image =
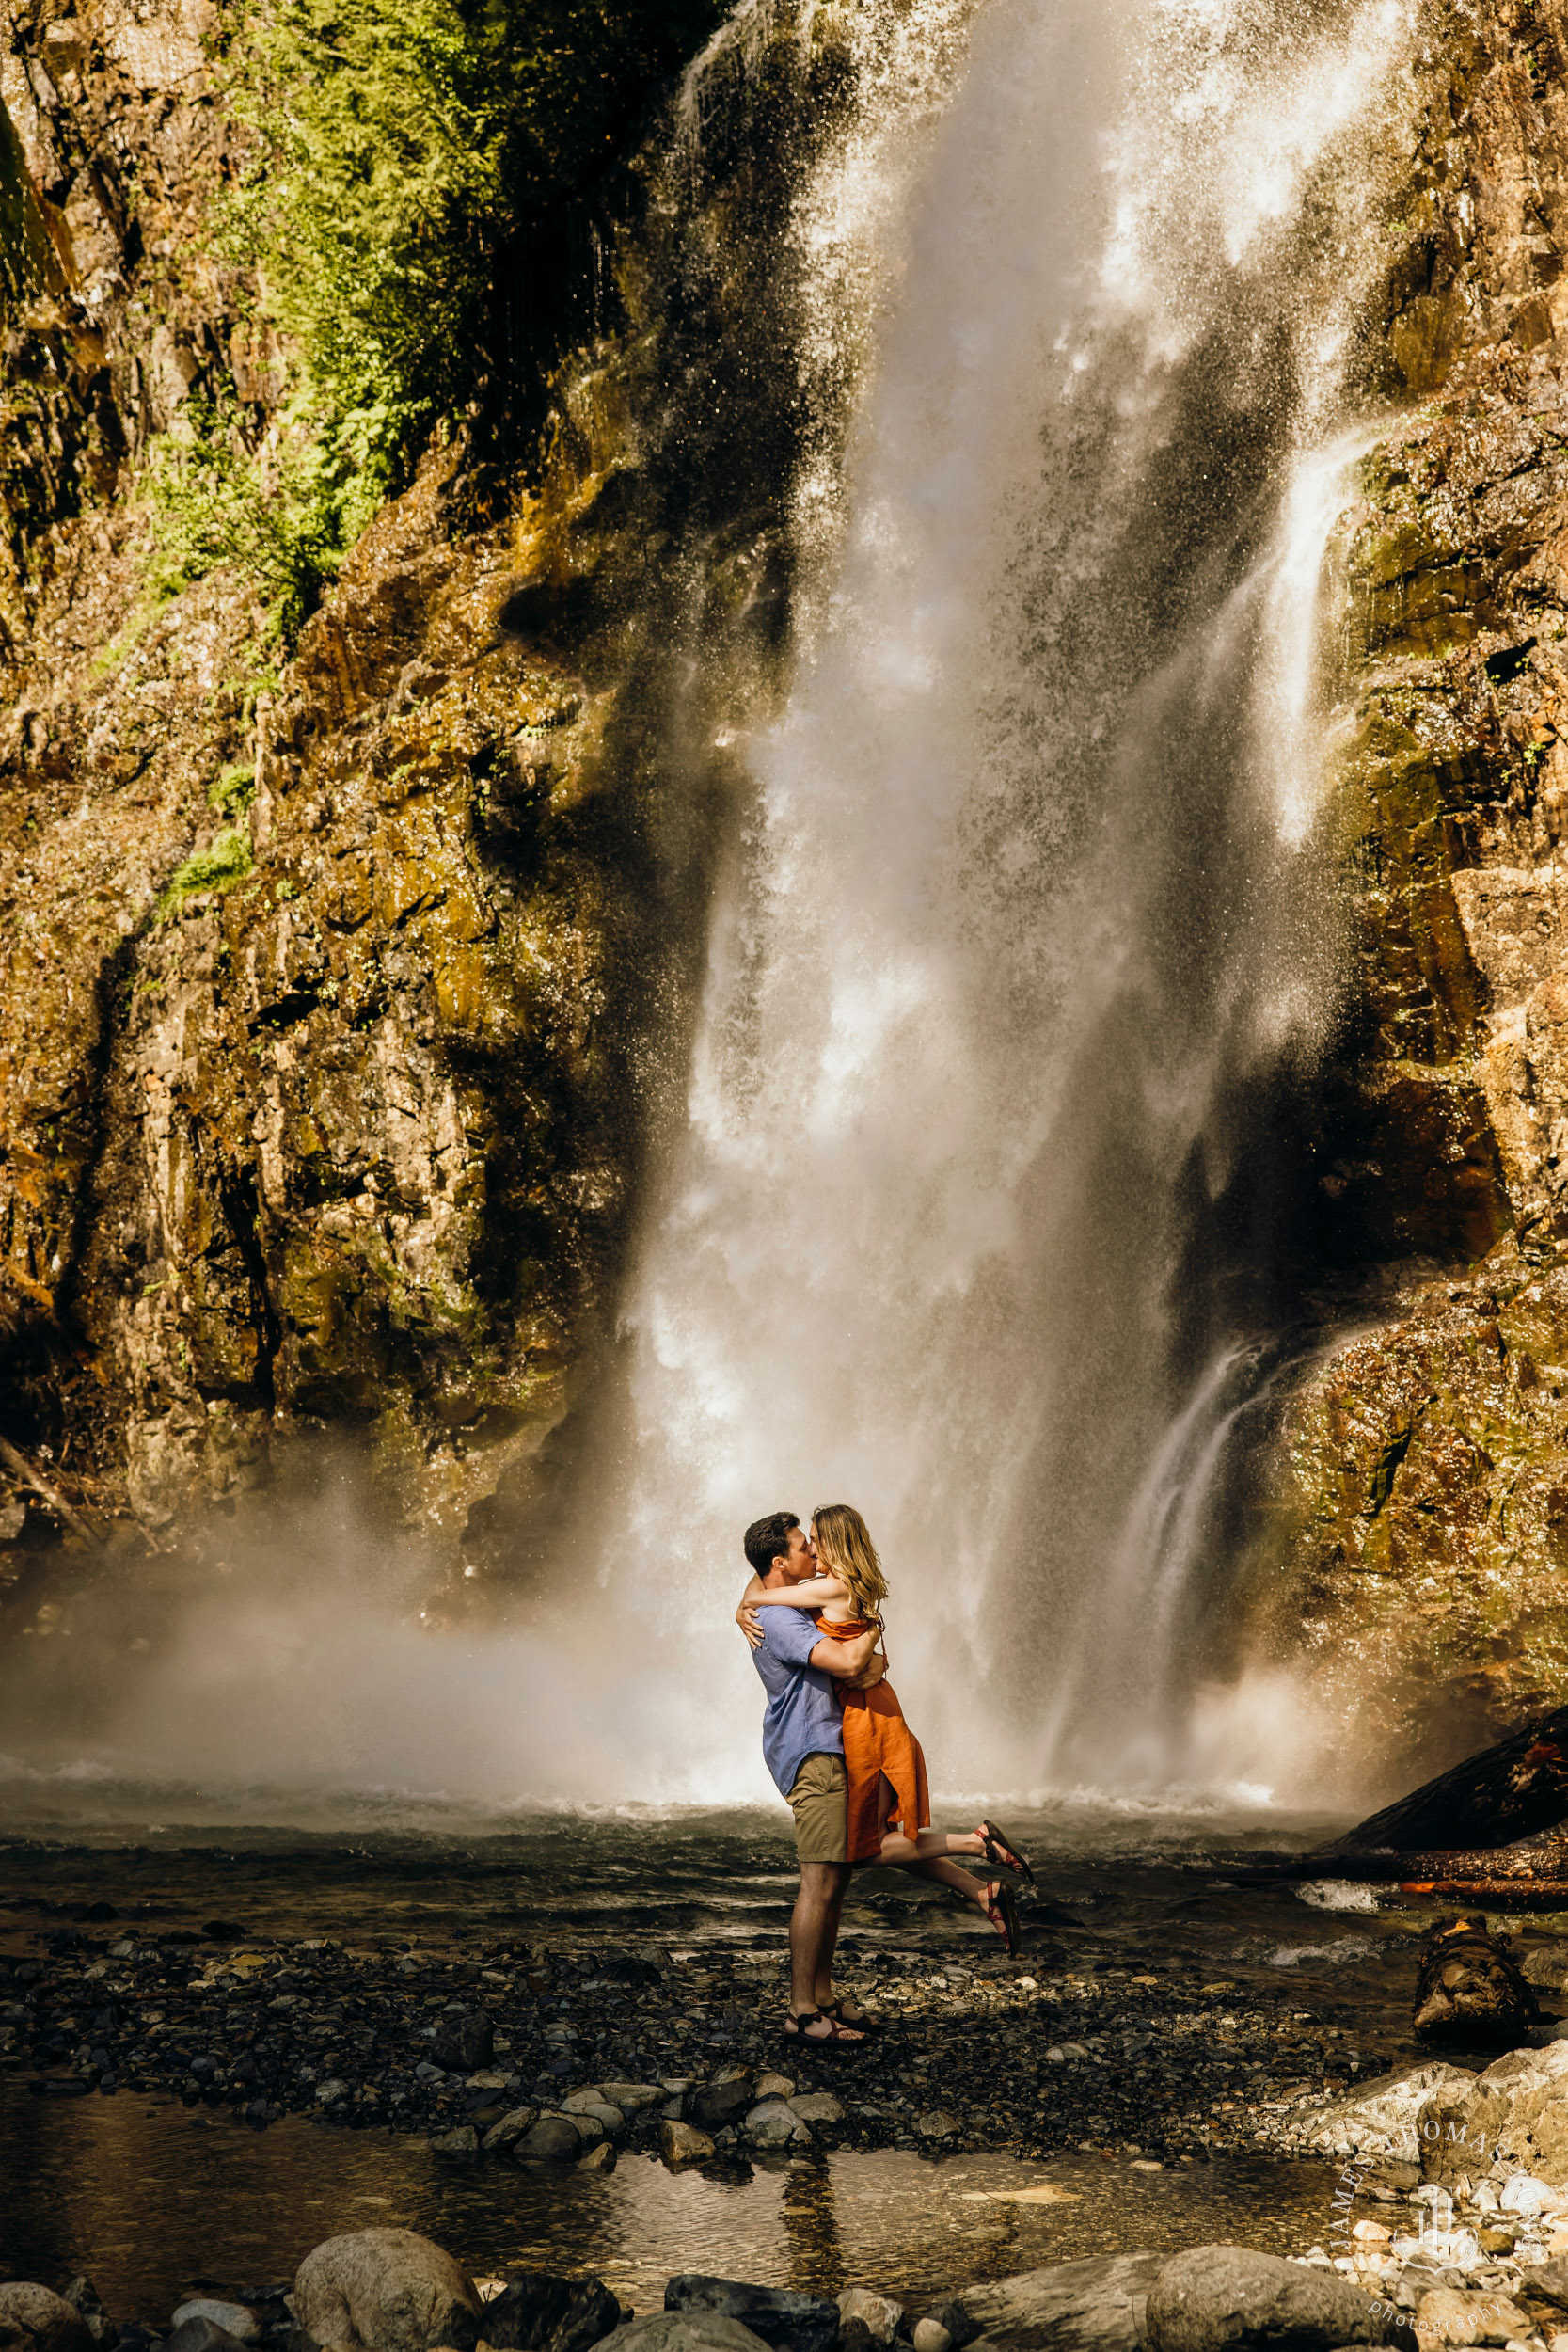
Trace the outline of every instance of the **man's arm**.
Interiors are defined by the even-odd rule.
[[[812,1648],[807,1663],[836,1678],[857,1683],[869,1665],[879,1638],[879,1629],[873,1626],[863,1634],[847,1642],[826,1635]]]
[[[761,1579],[753,1573],[736,1613],[736,1621],[752,1649],[755,1650],[761,1646],[763,1638],[762,1622],[755,1610],[754,1600],[765,1589]]]

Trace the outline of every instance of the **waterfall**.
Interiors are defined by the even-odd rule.
[[[1308,1066],[1332,1014],[1339,952],[1320,830],[1323,556],[1369,433],[1357,334],[1376,278],[1385,156],[1408,116],[1412,11],[1399,1],[989,0],[961,33],[958,10],[866,0],[860,104],[797,206],[808,382],[848,370],[857,398],[847,452],[825,431],[798,492],[815,534],[789,707],[748,746],[754,791],[716,906],[684,1125],[657,1179],[628,1306],[635,1424],[604,1573],[618,1616],[656,1656],[677,1609],[703,1707],[672,1698],[646,1794],[757,1789],[757,1692],[727,1618],[743,1578],[740,1531],[764,1511],[849,1500],[864,1510],[890,1572],[893,1675],[942,1786],[999,1788],[1179,1771],[1189,1597],[1222,1572],[1206,1502],[1248,1385],[1271,1217],[1258,1121],[1280,1070]]]

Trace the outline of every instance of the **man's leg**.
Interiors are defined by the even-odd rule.
[[[791,1924],[791,2014],[819,2009],[822,1998],[831,1998],[831,1970],[850,1869],[847,1859],[847,1775],[842,1755],[817,1752],[805,1759],[788,1799],[796,1820],[800,1884]],[[808,2039],[830,2038],[825,2027],[806,2028]]]
[[[827,1986],[831,1998],[831,1969],[844,1900],[850,1875],[847,1864],[801,1862],[800,1883],[790,1929],[791,1978],[791,2012],[797,2014],[819,2007],[818,1986]]]

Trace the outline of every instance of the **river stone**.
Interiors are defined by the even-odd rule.
[[[481,2301],[472,2281],[451,2256],[424,2236],[401,2227],[372,2227],[323,2242],[303,2260],[293,2282],[293,2306],[298,2326],[322,2345],[365,2346],[369,2352],[429,2352],[432,2346],[451,2346],[454,2352],[472,2352],[480,2332]]]
[[[873,2344],[884,2346],[894,2344],[903,2313],[903,2306],[892,2298],[863,2288],[851,2288],[841,2293],[837,2299],[841,2327],[847,2328],[851,2321],[863,2322]]]
[[[93,2338],[81,2313],[71,2304],[44,2285],[14,2280],[0,2285],[0,2352],[92,2352]]]
[[[198,2296],[180,2305],[172,2313],[171,2328],[178,2328],[188,2320],[195,2318],[206,2319],[243,2344],[254,2344],[260,2340],[263,2331],[261,2324],[253,2311],[246,2306],[225,2300]]]
[[[510,2152],[537,2121],[538,2109],[531,2106],[512,2108],[485,2132],[482,2144],[484,2154],[502,2154]]]
[[[753,2103],[752,2077],[746,2070],[731,2069],[689,2095],[687,2104],[689,2119],[703,2127],[715,2128],[735,2122]]]
[[[945,2328],[933,2318],[927,2316],[916,2322],[912,2331],[913,2352],[952,2352],[953,2339]]]
[[[831,2092],[812,2092],[790,2097],[786,2102],[789,2111],[807,2123],[841,2122],[846,2111],[839,2100]]]
[[[710,2311],[666,2311],[636,2318],[603,2341],[614,2352],[764,2352],[764,2340],[737,2321]]]
[[[621,2311],[616,2297],[595,2275],[573,2280],[542,2269],[514,2273],[484,2309],[483,2336],[496,2352],[584,2352],[616,2328]]]
[[[1421,2296],[1415,2320],[1424,2347],[1434,2342],[1478,2346],[1502,2346],[1512,2340],[1525,2340],[1535,2331],[1535,2324],[1513,2302],[1499,2294],[1470,2294],[1449,2288],[1435,2288]]]
[[[618,2082],[605,2082],[594,2087],[607,2104],[619,2109],[626,2115],[635,2115],[653,2106],[660,2104],[667,2094],[658,2084]]]
[[[661,2160],[671,2169],[705,2160],[716,2153],[715,2142],[706,2133],[682,2121],[666,2116],[660,2122],[658,2139]]]
[[[489,2067],[493,2057],[494,2023],[485,2012],[476,2010],[444,2014],[437,2019],[433,2049],[435,2058],[445,2070],[466,2075]]]
[[[63,2290],[63,2299],[77,2311],[96,2344],[115,2343],[120,2331],[105,2312],[97,2288],[89,2276],[83,2274],[72,2279]]]
[[[1143,2304],[1166,2257],[1155,2252],[1083,2259],[966,2288],[957,2303],[969,2341],[977,2330],[990,2344],[1018,2346],[1023,2352],[1139,2352]],[[946,2308],[938,2315],[953,2333]]]
[[[240,2340],[209,2317],[198,2315],[187,2319],[173,2328],[166,2341],[165,2352],[172,2345],[174,2352],[245,2352]]]
[[[428,2143],[433,2153],[442,2160],[450,2162],[470,2162],[478,2156],[480,2150],[480,2135],[472,2124],[464,2124],[430,2136]]]
[[[767,2150],[810,2140],[811,2134],[805,2123],[784,2102],[763,2102],[752,2107],[738,2127],[743,2137],[755,2147]]]
[[[1568,1943],[1559,1941],[1532,1950],[1522,1961],[1522,1972],[1527,1980],[1534,1985],[1558,1992],[1568,1990]]]
[[[1438,2060],[1399,2074],[1376,2078],[1361,2087],[1353,2099],[1306,2105],[1295,2110],[1278,2135],[1291,2146],[1337,2156],[1373,2155],[1417,2165],[1423,2159],[1420,2127],[1425,2111],[1434,2101],[1465,2096],[1477,2079],[1474,2072]]]
[[[829,2352],[840,2329],[840,2308],[829,2299],[701,2274],[678,2274],[668,2281],[665,2296],[666,2312],[712,2312],[738,2322],[779,2352]]]
[[[613,2142],[607,2138],[579,2157],[578,2169],[586,2171],[610,2172],[616,2169],[617,2152]]]
[[[926,2138],[937,2138],[954,2136],[959,2129],[958,2122],[950,2112],[938,2108],[926,2111],[916,2118],[914,2127],[917,2136]]]
[[[540,2116],[533,2125],[515,2141],[514,2153],[518,2162],[573,2163],[592,2142],[589,2134],[593,2130],[588,2119],[568,2117],[562,2114],[547,2113]]]
[[[1153,2352],[1222,2352],[1222,2347],[1247,2346],[1247,2352],[1323,2352],[1365,2344],[1395,2344],[1417,2352],[1416,2339],[1408,2322],[1395,2316],[1389,2306],[1336,2275],[1238,2246],[1214,2245],[1187,2249],[1164,2262],[1148,2292],[1145,2328]]]

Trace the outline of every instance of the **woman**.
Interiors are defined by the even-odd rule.
[[[919,1741],[910,1730],[890,1682],[884,1678],[866,1689],[843,1691],[843,1741],[847,1780],[848,1857],[850,1865],[879,1863],[912,1869],[953,1887],[980,1908],[1014,1954],[1020,1949],[1021,1931],[1012,1891],[1004,1882],[982,1882],[958,1867],[951,1856],[966,1853],[1033,1880],[1032,1868],[994,1822],[984,1820],[973,1833],[939,1833],[931,1830],[926,1764]],[[813,1515],[812,1530],[821,1573],[795,1586],[768,1590],[757,1580],[744,1597],[744,1607],[785,1606],[811,1610],[823,1635],[847,1642],[881,1626],[880,1611],[888,1586],[863,1519],[850,1505],[820,1506]]]

